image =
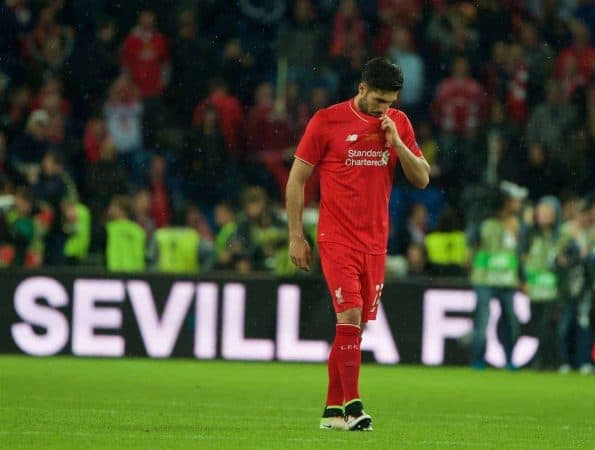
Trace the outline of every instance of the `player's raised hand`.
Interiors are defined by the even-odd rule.
[[[290,238],[289,245],[289,252],[290,258],[293,264],[297,267],[305,271],[309,272],[312,262],[312,251],[310,246],[304,237],[296,237]]]
[[[385,133],[386,140],[393,145],[397,145],[402,144],[402,142],[394,121],[387,115],[383,114],[380,118],[381,124],[381,128]]]

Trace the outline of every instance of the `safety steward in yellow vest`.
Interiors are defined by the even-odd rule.
[[[146,250],[147,240],[146,233],[140,225],[130,219],[132,210],[130,200],[127,196],[117,195],[111,201],[108,210],[108,214],[109,220],[106,225],[106,243],[105,252],[107,269],[111,271],[134,272],[144,271],[146,267]]]
[[[179,208],[174,214],[171,226],[158,229],[155,233],[151,247],[156,268],[159,272],[176,273],[197,273],[202,269],[206,269],[211,265],[214,254],[214,247],[212,243],[202,239],[195,229],[186,224],[187,208]]]

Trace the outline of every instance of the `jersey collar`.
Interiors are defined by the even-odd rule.
[[[370,123],[377,122],[381,120],[374,116],[368,115],[364,113],[363,113],[356,108],[355,102],[355,98],[352,98],[348,103],[350,109],[353,113],[356,116],[361,120],[366,123]]]

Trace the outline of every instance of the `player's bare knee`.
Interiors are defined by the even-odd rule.
[[[337,314],[337,323],[344,324],[349,324],[359,326],[361,325],[361,308],[351,308]]]

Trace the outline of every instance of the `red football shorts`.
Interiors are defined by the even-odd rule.
[[[322,268],[333,303],[336,314],[352,308],[362,308],[362,323],[375,319],[382,292],[384,277],[386,254],[367,254],[339,244],[328,242],[319,242],[319,250]]]

